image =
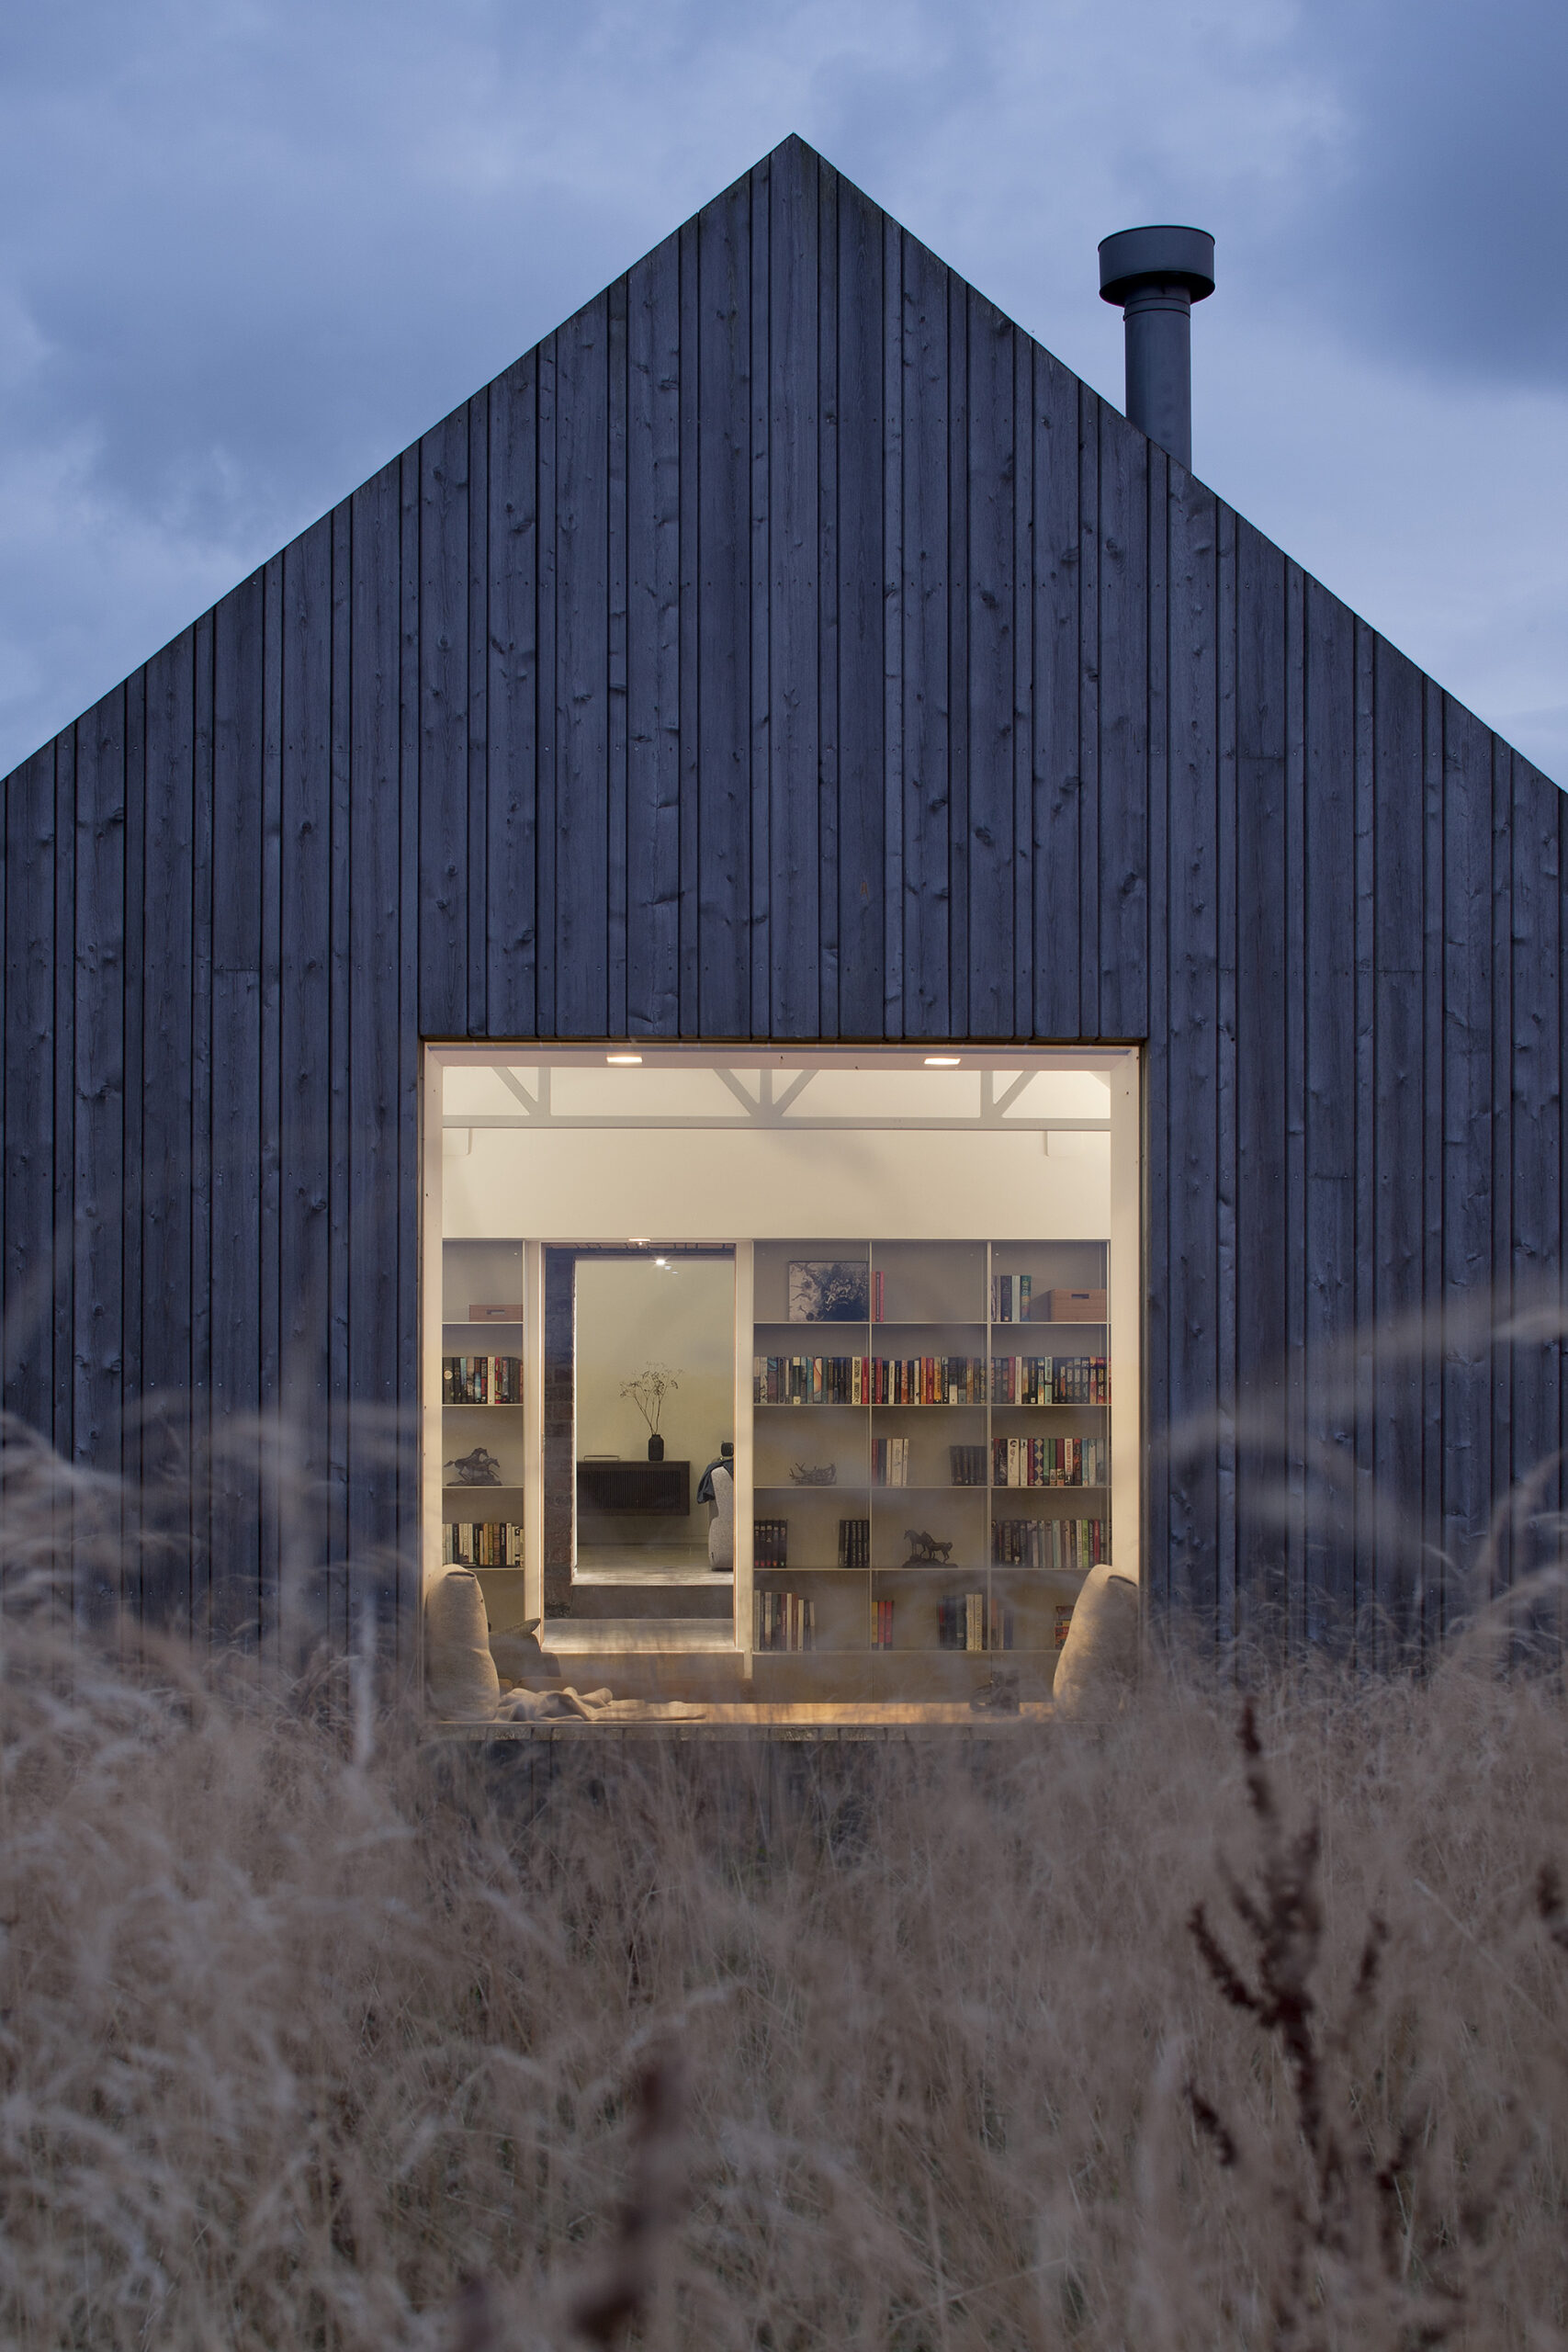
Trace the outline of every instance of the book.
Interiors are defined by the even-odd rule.
[[[1012,1648],[1015,1625],[1011,1608],[996,1596],[988,1596],[978,1589],[942,1597],[938,1603],[938,1639],[940,1647],[975,1652]]]
[[[518,1356],[446,1355],[442,1358],[442,1404],[462,1406],[491,1405],[520,1405],[523,1401],[523,1364]]]
[[[992,1563],[1053,1571],[1085,1571],[1108,1556],[1109,1522],[1102,1519],[1028,1519],[994,1520],[992,1526]]]
[[[523,1528],[518,1522],[445,1522],[443,1528],[443,1564],[480,1568],[521,1567],[524,1564]]]
[[[765,1569],[781,1568],[787,1565],[787,1541],[788,1521],[784,1519],[757,1519],[753,1524],[753,1567]]]
[[[753,1402],[757,1404],[844,1406],[877,1401],[873,1395],[874,1366],[870,1359],[852,1356],[758,1355],[753,1357]]]
[[[1032,1278],[1029,1274],[992,1275],[991,1319],[995,1322],[1015,1322],[1029,1319],[1032,1296]]]
[[[955,1444],[949,1447],[951,1483],[956,1487],[983,1487],[987,1483],[986,1466],[986,1450],[983,1444]]]
[[[889,1650],[893,1647],[893,1618],[894,1603],[891,1599],[873,1600],[871,1604],[871,1645],[874,1648]]]
[[[870,1522],[868,1518],[841,1519],[839,1523],[838,1565],[841,1567],[861,1567],[870,1566]]]
[[[753,1403],[848,1407],[860,1404],[936,1405],[984,1403],[987,1397],[987,1372],[986,1358],[966,1356],[900,1358],[755,1354],[753,1358]]]
[[[910,1442],[905,1438],[874,1439],[872,1446],[872,1470],[874,1485],[886,1487],[905,1487],[909,1484]]]
[[[879,1384],[886,1387],[886,1396],[876,1400],[898,1405],[923,1406],[985,1402],[987,1391],[986,1359],[964,1356],[923,1356],[874,1361],[886,1368],[878,1372]]]
[[[1110,1455],[1108,1441],[1100,1437],[1010,1437],[994,1439],[992,1485],[998,1487],[1104,1487],[1109,1483]]]
[[[1007,1404],[1107,1404],[1110,1400],[1109,1367],[1105,1356],[1050,1357],[996,1356],[990,1362],[992,1402]]]
[[[815,1603],[810,1598],[788,1591],[767,1591],[754,1594],[754,1648],[759,1651],[804,1651],[815,1647]]]

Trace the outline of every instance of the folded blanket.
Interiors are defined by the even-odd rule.
[[[581,1693],[569,1687],[556,1691],[509,1690],[502,1699],[494,1720],[518,1722],[571,1719],[588,1721],[660,1719],[692,1720],[701,1718],[706,1711],[700,1705],[678,1702],[649,1702],[628,1699],[616,1700],[607,1688]]]

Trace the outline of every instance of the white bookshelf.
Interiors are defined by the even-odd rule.
[[[1049,1686],[1061,1626],[1092,1560],[1110,1555],[1112,1409],[1108,1298],[1090,1298],[1097,1314],[1052,1315],[1052,1291],[1108,1292],[1108,1242],[844,1241],[759,1241],[752,1261],[751,1516],[758,1532],[754,1593],[787,1593],[810,1605],[810,1647],[759,1650],[753,1664],[760,1696],[939,1697],[975,1687],[1000,1666],[1016,1670],[1024,1694]],[[1030,1381],[1030,1401],[1015,1401],[998,1366],[1013,1358],[1053,1370]],[[813,1282],[790,1269],[840,1267],[818,1283],[830,1312],[807,1315]],[[832,1484],[795,1483],[791,1464],[833,1473]],[[844,1558],[840,1521],[863,1528]],[[863,1268],[863,1302],[858,1295],[853,1268]]]

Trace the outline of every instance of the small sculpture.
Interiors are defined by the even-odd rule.
[[[906,1539],[909,1547],[908,1557],[903,1566],[951,1563],[953,1542],[940,1542],[928,1532],[907,1529]]]
[[[791,1481],[798,1487],[826,1487],[836,1484],[837,1464],[820,1465],[807,1465],[798,1462],[791,1465],[789,1474]]]
[[[1018,1715],[1021,1711],[1018,1671],[994,1668],[990,1678],[973,1693],[969,1702],[971,1711],[977,1713],[999,1715]]]
[[[468,1487],[495,1486],[502,1483],[502,1466],[499,1459],[482,1446],[477,1446],[468,1453],[447,1462],[443,1465],[455,1472],[454,1484]]]

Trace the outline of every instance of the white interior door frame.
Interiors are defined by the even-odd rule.
[[[525,1617],[542,1619],[544,1612],[544,1421],[545,1379],[543,1244],[527,1238],[523,1243],[524,1274],[524,1507]]]

